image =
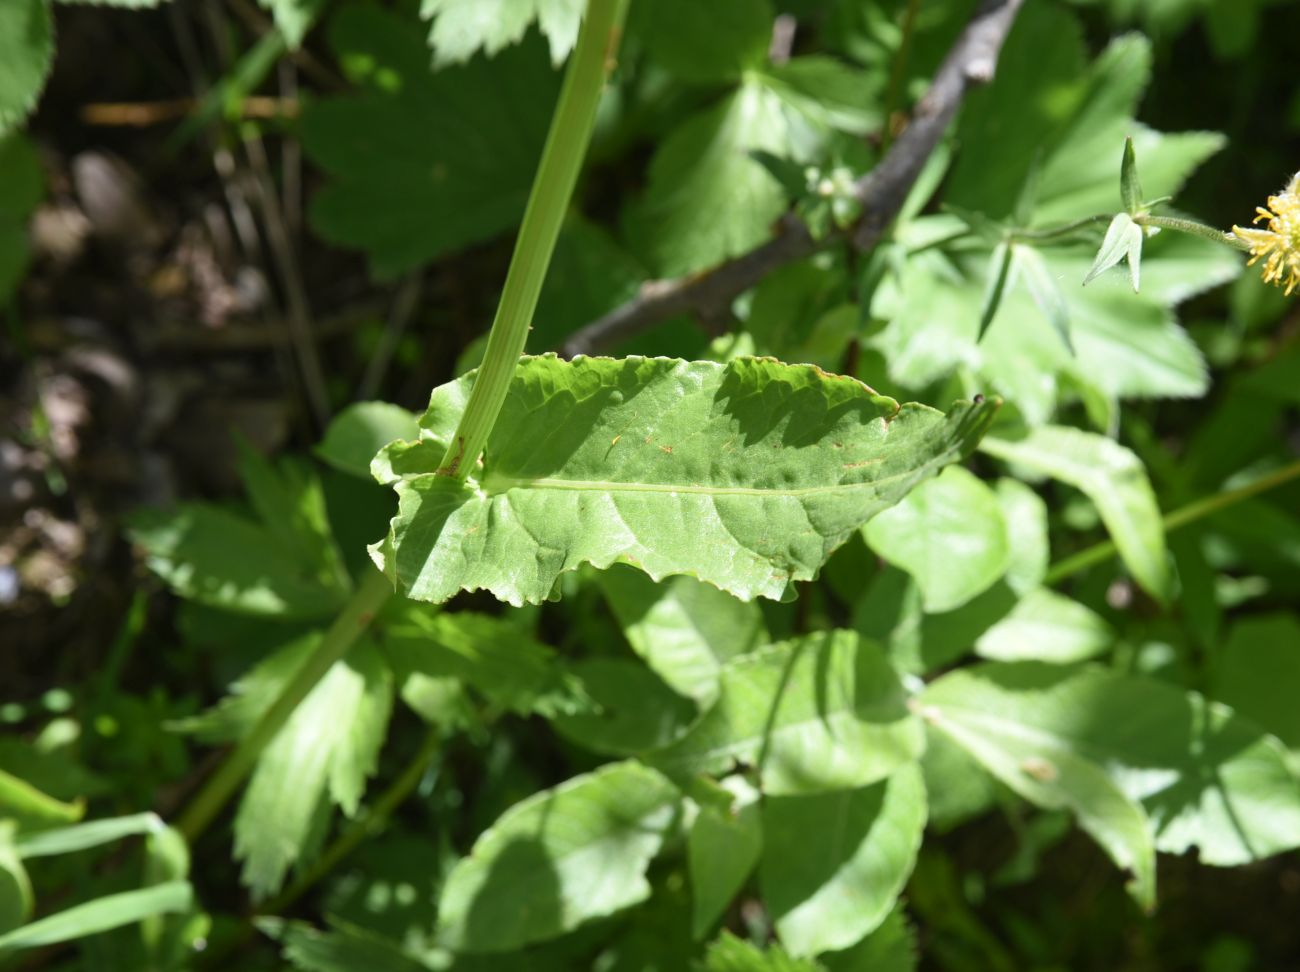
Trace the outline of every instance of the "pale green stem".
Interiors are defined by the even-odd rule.
[[[587,148],[604,79],[619,39],[627,0],[591,0],[566,76],[525,214],[485,356],[454,443],[443,462],[445,473],[463,477],[476,460],[499,411],[525,341],[542,283]],[[248,775],[261,753],[332,666],[341,659],[393,592],[389,581],[379,572],[370,572],[319,644],[252,729],[237,745],[181,813],[177,827],[191,844],[202,834]],[[460,461],[468,453],[470,462]]]
[[[1162,523],[1168,533],[1231,506],[1296,479],[1300,479],[1300,459],[1242,486],[1194,501],[1165,516]],[[1054,584],[1116,555],[1118,550],[1112,541],[1104,541],[1072,555],[1049,568],[1043,580],[1044,585]]]
[[[1157,227],[1196,236],[1231,246],[1244,251],[1249,251],[1250,245],[1230,232],[1225,233],[1215,228],[1193,220],[1177,217],[1159,216],[1140,213],[1133,218],[1138,225]]]
[[[462,418],[442,461],[439,474],[464,479],[475,466],[503,404],[519,358],[524,351],[538,297],[590,139],[600,95],[621,31],[627,0],[590,0],[551,124],[484,355]]]
[[[285,724],[299,705],[370,624],[374,616],[394,592],[387,578],[376,570],[368,570],[365,578],[317,646],[247,735],[240,741],[186,807],[178,820],[177,828],[191,845],[199,837],[238,788],[264,749]]]

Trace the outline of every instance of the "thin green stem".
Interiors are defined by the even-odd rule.
[[[883,157],[893,140],[892,117],[897,108],[920,4],[920,0],[909,0],[902,20],[900,42],[892,63],[885,96],[883,116],[884,120],[880,150]]]
[[[383,828],[389,817],[405,800],[419,783],[442,744],[443,733],[439,726],[431,726],[417,752],[401,773],[375,801],[363,819],[356,821],[325,850],[313,865],[277,896],[256,909],[256,915],[272,915],[281,912],[293,904],[363,841]]]
[[[1162,521],[1165,531],[1171,532],[1226,508],[1300,478],[1300,459],[1245,485],[1196,500],[1165,516]],[[1044,577],[1043,583],[1050,586],[1117,555],[1117,549],[1113,541],[1104,541],[1071,555],[1051,567]]]
[[[483,360],[455,436],[451,439],[438,474],[464,479],[475,466],[503,404],[519,358],[524,351],[530,325],[544,279],[590,139],[600,96],[621,32],[627,0],[590,0],[574,51],[569,64],[522,223]]]
[[[241,784],[266,746],[286,723],[295,710],[335,663],[343,657],[394,591],[387,577],[377,571],[368,571],[365,578],[317,646],[248,734],[235,747],[186,807],[178,820],[177,828],[191,845],[200,836]]]
[[[1066,236],[1091,226],[1108,224],[1113,217],[1103,214],[1091,215],[1059,225],[1036,230],[1028,229],[1018,229],[1011,231],[1010,237],[1012,241],[1036,242],[1043,242]]]
[[[1139,213],[1133,220],[1140,225],[1157,227],[1200,237],[1231,246],[1247,252],[1251,246],[1230,232],[1226,233],[1205,224],[1185,218],[1152,215]]]

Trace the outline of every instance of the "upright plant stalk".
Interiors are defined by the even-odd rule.
[[[526,339],[540,290],[590,139],[601,91],[620,36],[627,0],[591,0],[567,71],[521,226],[483,362],[453,444],[444,458],[441,473],[463,478],[478,459],[498,414]],[[343,657],[393,592],[389,579],[376,571],[369,572],[325,636],[263,715],[181,813],[177,827],[190,843],[200,836],[242,783],[261,753],[332,666]]]
[[[485,352],[461,421],[442,461],[439,474],[464,479],[475,466],[503,404],[519,357],[523,352],[542,285],[590,138],[602,87],[621,32],[627,0],[590,0],[550,127]]]

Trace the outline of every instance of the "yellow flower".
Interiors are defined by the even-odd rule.
[[[1233,226],[1233,234],[1248,244],[1252,255],[1248,266],[1266,257],[1262,275],[1264,282],[1286,287],[1285,294],[1289,296],[1300,284],[1300,171],[1281,193],[1270,197],[1267,208],[1258,207],[1254,223],[1267,219],[1267,230]]]

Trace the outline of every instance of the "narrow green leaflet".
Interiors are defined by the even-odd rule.
[[[673,576],[658,585],[645,575],[629,568],[616,566],[600,575],[599,584],[632,647],[672,689],[706,707],[717,697],[719,674],[728,660],[768,641],[762,615],[756,603],[743,601],[688,576]]]
[[[865,788],[813,795],[766,798],[762,818],[764,846],[759,873],[761,893],[771,912],[781,941],[793,956],[800,957],[851,947],[886,920],[914,865],[926,819],[926,793],[919,767],[912,764],[900,767],[890,778]]]
[[[1176,854],[1197,846],[1202,862],[1228,867],[1300,845],[1300,783],[1289,771],[1283,746],[1252,722],[1221,705],[1163,682],[1115,674],[1103,669],[1024,663],[987,664],[946,675],[930,685],[921,698],[923,715],[975,755],[994,774],[1029,799],[1051,806],[1072,806],[1081,816],[1114,797],[1107,792],[1107,783],[1141,811],[1156,848]],[[1138,856],[1137,827],[1125,825],[1132,833],[1131,860],[1121,860],[1105,839],[1098,837],[1123,866],[1136,866],[1147,899],[1153,877]]]
[[[429,972],[430,967],[405,951],[397,944],[362,928],[334,921],[330,930],[322,931],[301,922],[286,922],[280,919],[263,918],[255,920],[259,929],[282,944],[282,956],[293,968],[310,972]]]
[[[142,889],[112,894],[72,907],[0,935],[0,953],[29,948],[35,948],[81,938],[137,922],[156,915],[189,911],[193,903],[193,891],[188,881],[175,881]]]
[[[692,934],[697,940],[703,938],[721,917],[752,871],[759,858],[763,842],[758,791],[738,776],[726,778],[721,785],[734,796],[730,806],[722,807],[706,804],[700,806],[688,836],[687,847],[692,896]]]
[[[703,959],[696,967],[696,972],[822,972],[821,968],[815,961],[793,958],[778,945],[773,945],[763,948],[737,937],[725,929],[719,938],[710,945]]]
[[[1039,588],[1027,592],[1016,604],[1009,614],[984,632],[975,643],[976,652],[985,658],[1003,661],[1034,660],[1061,663],[1081,661],[1101,654],[1113,645],[1116,635],[1104,618],[1077,601],[1047,589]]]
[[[479,837],[471,853],[452,868],[440,899],[438,936],[441,943],[459,952],[500,952],[558,936],[592,919],[610,914],[649,898],[651,889],[644,872],[679,816],[681,799],[678,789],[656,771],[625,761],[574,778],[553,789],[540,792],[510,809]]]
[[[120,817],[96,820],[71,826],[25,834],[16,841],[16,849],[23,858],[30,858],[76,852],[116,841],[128,836],[155,834],[167,828],[156,814],[150,812]]]
[[[412,439],[418,436],[418,425],[415,416],[406,409],[384,402],[376,401],[355,403],[340,411],[330,423],[322,440],[314,450],[318,457],[335,468],[361,478],[370,479],[370,463],[376,453],[386,444],[397,439]]]
[[[1031,472],[1061,480],[1082,491],[1095,504],[1123,560],[1139,584],[1160,601],[1169,598],[1171,577],[1167,560],[1162,521],[1156,499],[1142,463],[1132,451],[1102,436],[1063,426],[1043,426],[1018,439],[989,438],[980,447],[989,454]]]
[[[718,701],[686,736],[647,758],[670,775],[705,773],[720,775],[737,766],[756,767],[764,794],[795,794],[861,786],[877,781],[918,756],[923,744],[921,725],[909,714],[902,685],[880,649],[848,630],[812,634],[737,658],[723,672]]]
[[[34,908],[34,895],[29,877],[14,847],[13,838],[16,827],[14,820],[0,820],[0,936],[19,926],[29,918]]]
[[[864,537],[876,553],[912,574],[921,588],[924,608],[928,613],[940,613],[957,608],[990,587],[1005,573],[1011,559],[1007,528],[998,499],[992,489],[964,468],[952,465],[939,475],[915,488],[900,503],[878,515],[863,528]]]
[[[45,0],[8,0],[0,6],[0,136],[18,126],[34,106],[50,69],[54,50],[53,31],[49,6]]]
[[[515,605],[548,598],[559,576],[587,562],[602,569],[617,561],[631,563],[655,578],[687,573],[744,599],[789,597],[794,581],[812,578],[830,553],[864,522],[903,497],[913,486],[969,452],[990,423],[997,403],[957,403],[948,415],[918,404],[899,405],[852,379],[762,359],[739,359],[725,364],[656,358],[562,360],[547,356],[521,359],[481,466],[467,483],[436,474],[442,443],[450,437],[473,375],[436,389],[424,418],[420,443],[393,443],[376,459],[376,473],[396,485],[400,505],[386,541],[370,549],[385,573],[411,598],[442,602],[460,590],[484,589]]]
[[[435,64],[440,67],[466,61],[481,49],[489,58],[521,40],[528,27],[535,22],[548,41],[552,60],[556,65],[563,61],[575,44],[585,5],[584,0],[422,0],[421,15],[432,22],[428,43],[434,49]]]
[[[235,819],[236,856],[244,861],[243,877],[259,897],[274,892],[303,850],[326,794],[349,815],[356,814],[367,777],[374,773],[392,705],[392,678],[375,644],[364,639],[353,646],[345,660],[335,663],[261,754]],[[178,726],[210,739],[234,739],[246,732],[272,702],[313,649],[320,635],[312,634],[268,656],[234,686],[232,694],[213,710]]]
[[[310,216],[315,229],[329,241],[366,250],[375,273],[393,276],[455,249],[490,238],[514,226],[522,214],[559,84],[541,44],[525,42],[490,61],[482,59],[430,73],[428,51],[409,20],[370,5],[344,6],[330,22],[330,42],[344,65],[365,84],[361,92],[314,100],[302,115],[303,148],[331,178],[311,201]]]
[[[760,66],[766,59],[775,14],[769,0],[711,0],[705,6],[693,0],[655,0],[654,3],[634,5],[629,26],[643,41],[654,60],[683,80],[708,84],[737,79],[745,70]]]
[[[20,777],[0,769],[0,816],[17,820],[26,827],[47,827],[53,825],[71,823],[80,819],[85,810],[84,802],[79,799],[74,802],[61,801],[47,794]]]

